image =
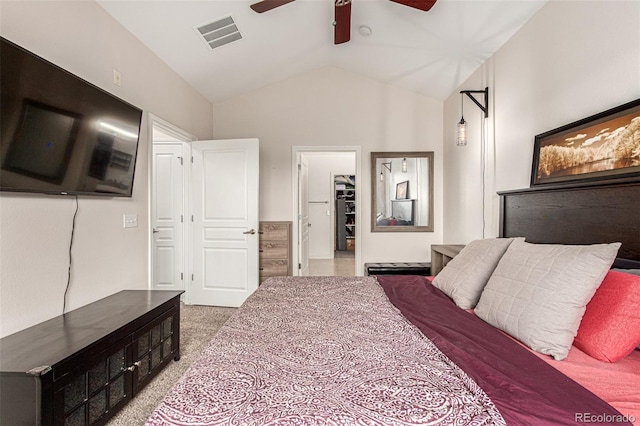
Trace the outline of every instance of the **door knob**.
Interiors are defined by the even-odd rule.
[[[256,233],[255,229],[251,229],[251,230],[243,232],[243,234],[247,234],[254,235]]]
[[[154,234],[159,232],[160,231],[155,228],[154,227],[152,231]]]

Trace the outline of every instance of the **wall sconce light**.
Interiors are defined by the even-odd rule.
[[[459,146],[465,146],[467,145],[466,134],[466,130],[467,126],[463,116],[462,115],[460,122],[457,123],[457,132],[456,145]]]
[[[401,169],[402,173],[407,173],[407,159],[405,158],[403,158],[401,165]]]
[[[380,164],[390,172],[388,173],[391,173],[391,169],[392,163],[390,162],[385,162]],[[384,171],[381,167],[380,177],[380,181],[384,181],[384,176],[383,171]]]
[[[463,116],[463,107],[464,93],[484,112],[484,118],[488,117],[489,90],[487,86],[484,90],[466,90],[460,91],[461,97],[461,120],[457,124],[457,131],[456,146],[467,146],[467,126]],[[473,94],[480,93],[484,94],[483,104],[480,103]]]

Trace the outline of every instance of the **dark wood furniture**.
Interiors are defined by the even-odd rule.
[[[274,276],[288,276],[292,275],[291,262],[291,222],[263,221],[259,223],[259,284],[268,278]]]
[[[500,196],[500,237],[525,237],[527,242],[546,244],[588,244],[618,242],[623,243],[613,267],[626,268],[640,268],[640,183],[624,181],[619,183],[612,182],[604,184],[580,184],[560,186],[555,185],[497,192]],[[459,253],[464,245],[431,245],[431,275],[436,276],[448,262]]]
[[[335,251],[343,251],[347,250],[347,235],[346,220],[347,220],[346,213],[347,205],[345,199],[335,199]]]
[[[384,263],[365,263],[364,268],[366,276],[375,275],[412,275],[429,276],[431,272],[431,264],[427,262],[388,262]]]
[[[579,185],[563,187],[539,187],[499,192],[501,199],[500,237],[525,237],[527,242],[555,244],[588,244],[618,242],[622,243],[614,267],[625,267],[629,268],[640,265],[640,182],[597,185]]]
[[[180,328],[180,291],[125,290],[32,327],[0,339],[0,425],[101,425],[121,408],[159,372],[172,359],[179,360]]]
[[[464,247],[464,245],[431,245],[431,272],[432,276],[436,276],[452,258],[454,258]]]

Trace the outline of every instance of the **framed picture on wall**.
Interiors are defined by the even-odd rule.
[[[535,137],[531,181],[531,187],[550,184],[567,184],[583,181],[606,181],[622,179],[640,180],[640,99],[631,102],[544,133]]]
[[[396,185],[396,199],[408,199],[409,197],[409,181],[403,181],[405,182],[401,182]]]

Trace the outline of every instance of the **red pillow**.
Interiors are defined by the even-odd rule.
[[[633,351],[640,343],[640,276],[610,270],[587,306],[575,339],[573,344],[579,349],[596,359],[607,362],[615,362],[623,358]]]

